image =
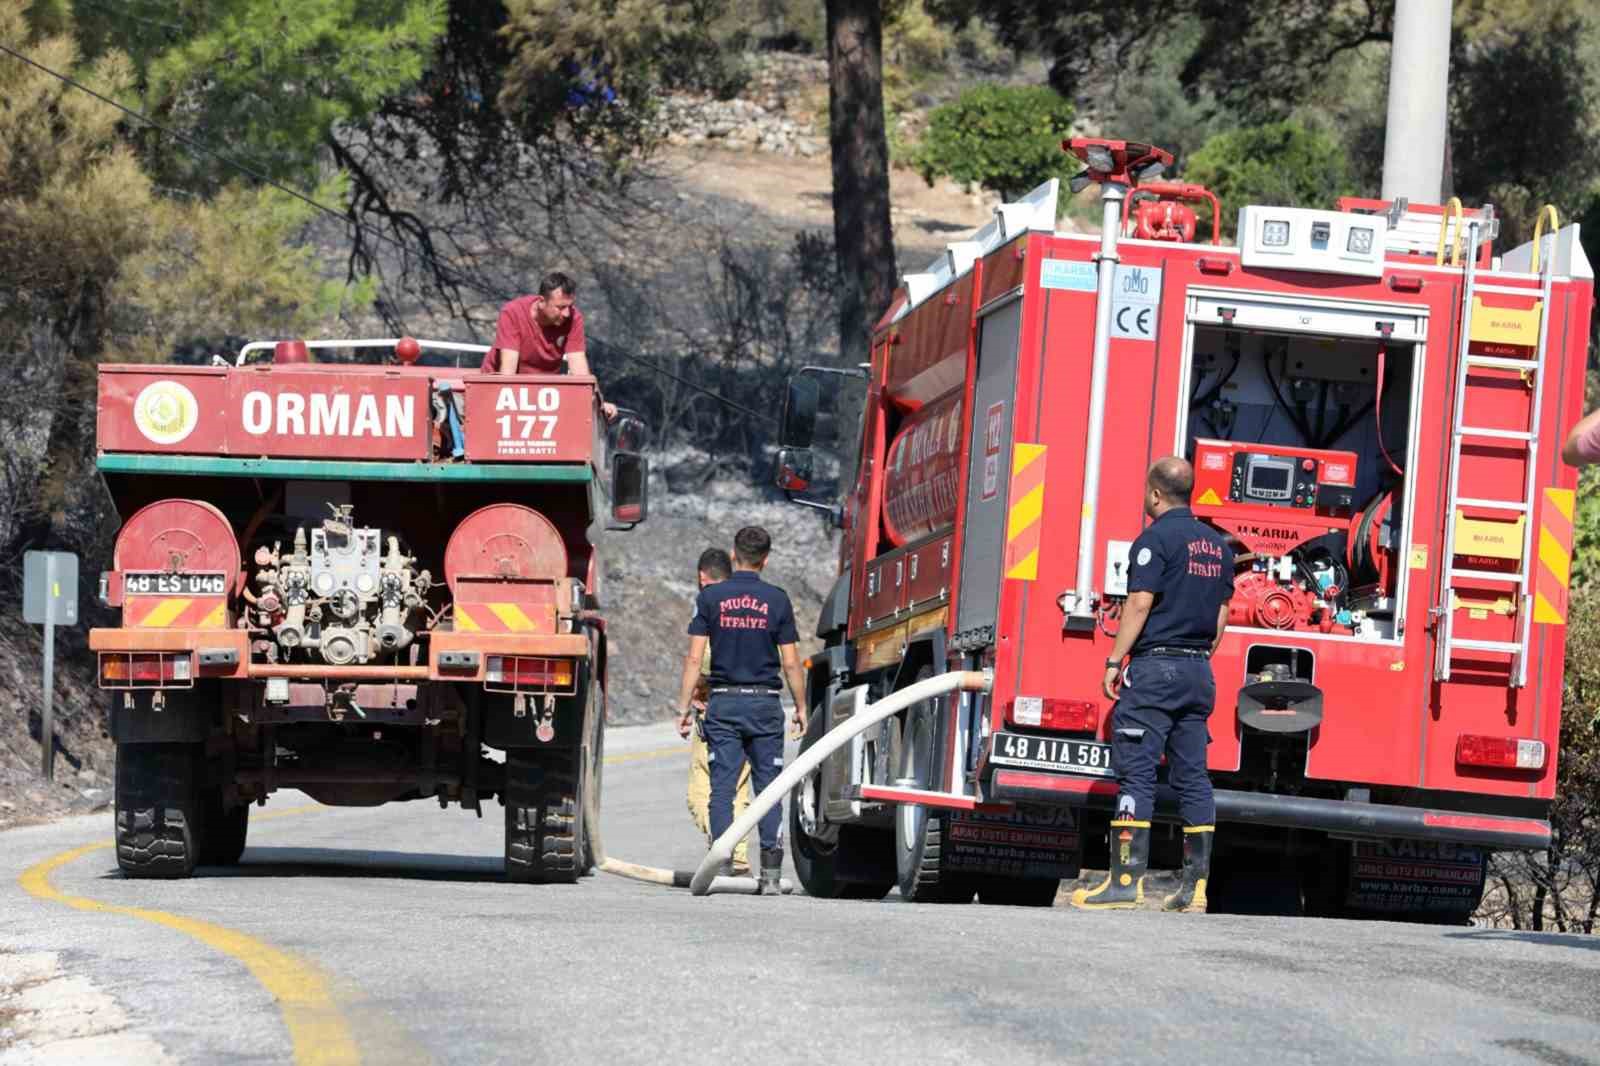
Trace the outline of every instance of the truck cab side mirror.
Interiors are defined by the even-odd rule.
[[[800,373],[789,381],[782,415],[779,444],[786,449],[809,450],[813,442],[820,397],[820,383],[815,375]]]
[[[629,529],[646,519],[648,508],[648,461],[636,452],[614,452],[611,461],[611,528],[623,530]]]
[[[804,492],[809,489],[813,478],[813,456],[810,448],[790,447],[782,447],[777,454],[774,478],[776,486],[786,492]]]

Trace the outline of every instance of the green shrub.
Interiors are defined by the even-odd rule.
[[[1238,129],[1212,136],[1186,163],[1184,179],[1208,186],[1221,200],[1224,228],[1231,230],[1241,206],[1257,204],[1331,209],[1337,197],[1351,193],[1355,187],[1343,149],[1333,137],[1290,120]]]
[[[1076,160],[1062,150],[1061,141],[1069,135],[1074,115],[1073,105],[1050,88],[1040,86],[1020,87],[982,85],[963,92],[957,100],[935,109],[913,163],[930,186],[937,177],[947,176],[966,185],[977,184],[1012,200],[1053,177],[1067,177],[1077,171]]]

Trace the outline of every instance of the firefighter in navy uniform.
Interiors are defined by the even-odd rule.
[[[1208,719],[1215,705],[1215,684],[1209,660],[1221,640],[1234,584],[1234,556],[1223,536],[1194,517],[1188,506],[1194,480],[1192,465],[1179,457],[1159,459],[1148,472],[1144,509],[1153,521],[1130,547],[1128,593],[1102,685],[1106,697],[1116,700],[1112,713],[1112,757],[1119,787],[1116,812],[1110,824],[1110,872],[1103,885],[1074,892],[1072,905],[1087,909],[1133,908],[1143,900],[1143,879],[1147,869],[1158,763],[1165,752],[1184,827],[1184,867],[1178,890],[1164,900],[1164,910],[1204,912],[1215,821],[1214,796],[1207,769]]]
[[[715,840],[732,825],[735,787],[742,769],[748,760],[752,787],[757,794],[780,774],[784,760],[784,719],[781,701],[780,668],[794,698],[796,723],[802,733],[805,725],[805,681],[797,646],[797,631],[792,606],[786,592],[759,577],[772,545],[766,530],[752,526],[740,530],[734,540],[734,575],[700,590],[689,629],[690,643],[684,665],[677,710],[681,721],[691,714],[691,702],[700,676],[703,651],[709,641],[711,660],[708,706],[701,726],[710,754],[710,833]],[[781,844],[782,804],[777,804],[759,821],[762,895],[780,893],[783,852]]]

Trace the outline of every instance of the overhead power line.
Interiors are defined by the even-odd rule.
[[[194,151],[218,161],[319,211],[331,216],[376,239],[401,250],[419,255],[437,275],[469,288],[481,288],[427,248],[416,249],[394,237],[273,178],[260,167],[220,151],[204,141],[179,131],[80,82],[69,75],[53,69],[1,41],[0,51],[162,133]],[[722,396],[714,390],[690,380],[595,336],[608,353],[618,355],[659,375],[761,421],[776,421],[773,417]],[[509,297],[508,293],[494,293],[501,300]]]

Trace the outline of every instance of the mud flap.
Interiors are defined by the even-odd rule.
[[[1015,810],[1000,815],[973,811],[952,812],[947,823],[946,860],[949,869],[965,874],[1042,879],[1070,879],[1078,876],[1082,857],[1082,839],[1077,822],[1078,813],[1073,808],[1019,805]]]
[[[1476,909],[1484,891],[1488,851],[1482,847],[1441,842],[1401,840],[1352,841],[1344,905],[1357,910],[1390,913],[1466,913]]]
[[[220,692],[214,684],[201,684],[194,689],[167,691],[164,708],[155,710],[150,692],[112,692],[109,719],[112,739],[117,743],[151,743],[204,742],[210,733],[213,717],[220,703]],[[125,706],[129,695],[133,698],[133,707]]]

